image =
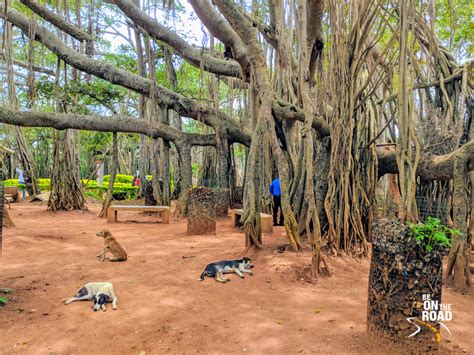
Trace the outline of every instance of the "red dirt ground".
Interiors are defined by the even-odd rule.
[[[221,284],[210,279],[200,282],[196,280],[207,263],[221,259],[242,257],[244,242],[243,232],[230,226],[230,220],[218,221],[216,236],[186,236],[186,221],[173,221],[167,225],[159,223],[133,223],[157,221],[157,217],[145,217],[132,212],[119,214],[119,220],[129,221],[110,225],[97,217],[98,205],[90,205],[91,212],[49,213],[41,206],[22,203],[12,205],[11,215],[17,227],[4,230],[3,256],[0,260],[0,288],[12,288],[11,301],[0,310],[0,353],[141,353],[241,353],[303,353],[357,354],[408,353],[408,349],[401,349],[366,334],[366,307],[369,260],[357,261],[347,258],[329,260],[334,277],[320,280],[317,284],[307,283],[305,269],[310,259],[309,253],[275,253],[276,246],[286,242],[283,229],[277,227],[273,234],[264,236],[265,250],[253,255],[255,276],[241,279],[231,274],[232,283]],[[442,302],[453,304],[453,319],[449,324],[452,335],[443,334],[442,353],[472,353],[474,346],[473,296],[457,294],[445,288]],[[93,281],[112,281],[118,298],[118,311],[92,312],[90,302],[78,302],[65,306],[61,300],[74,294],[84,284]],[[95,256],[102,248],[102,240],[94,235],[102,228],[108,228],[129,252],[129,261],[122,263],[100,262]]]

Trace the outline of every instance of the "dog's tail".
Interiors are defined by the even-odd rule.
[[[203,281],[206,275],[207,275],[207,271],[205,269],[202,274],[201,274],[199,279],[196,280],[200,281]]]

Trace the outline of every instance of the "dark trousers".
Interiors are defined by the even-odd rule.
[[[280,210],[280,221],[279,225],[284,225],[284,218],[281,206],[281,196],[277,196],[273,195],[273,225],[278,225],[277,219],[278,217],[278,210]]]

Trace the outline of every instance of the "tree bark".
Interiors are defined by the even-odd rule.
[[[113,192],[115,180],[117,172],[119,166],[118,157],[118,137],[117,133],[113,133],[113,138],[112,159],[112,163],[110,169],[110,177],[106,195],[102,207],[99,217],[104,218],[108,217],[108,209],[110,206],[113,199]]]
[[[452,236],[452,242],[447,264],[446,273],[447,283],[453,285],[456,291],[461,292],[466,292],[471,284],[471,274],[469,264],[470,245],[468,243],[468,228],[467,224],[468,214],[468,205],[465,182],[466,180],[466,165],[467,157],[459,154],[455,159],[454,165],[453,196],[453,217],[454,227],[461,233]]]
[[[185,217],[187,212],[187,197],[190,190],[192,186],[192,165],[191,152],[192,146],[184,142],[176,144],[178,151],[180,163],[180,184],[181,192],[177,201],[175,214],[177,218]]]
[[[91,41],[93,40],[91,36],[81,29],[72,24],[72,23],[65,20],[58,15],[53,13],[44,7],[34,0],[20,0],[25,6],[29,7],[32,11],[40,16],[48,22],[52,24],[61,30],[75,38],[80,41]]]

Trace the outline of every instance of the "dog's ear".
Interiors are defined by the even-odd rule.
[[[109,303],[110,297],[108,295],[102,294],[99,297],[99,301],[97,302],[101,305],[106,304],[108,301]]]

